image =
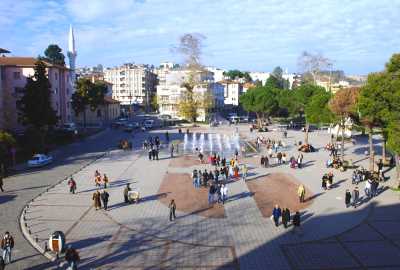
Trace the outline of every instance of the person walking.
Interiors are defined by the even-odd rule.
[[[248,168],[246,164],[243,164],[242,169],[242,177],[243,181],[246,181],[247,178]]]
[[[101,209],[101,202],[100,193],[98,190],[94,192],[92,198],[94,205],[94,206],[96,210]]]
[[[301,184],[298,188],[298,191],[297,191],[299,198],[300,203],[303,203],[305,200],[305,189],[304,185]]]
[[[10,264],[12,261],[12,250],[14,247],[14,240],[10,233],[7,231],[6,231],[4,236],[1,241],[1,248],[3,251],[3,259],[5,264]]]
[[[106,190],[102,190],[104,191],[101,194],[101,199],[103,203],[104,210],[107,210],[108,208],[109,194]]]
[[[175,215],[176,209],[176,204],[174,200],[175,199],[172,199],[169,205],[169,217],[170,221],[172,221],[176,219],[176,213]]]
[[[281,207],[280,209],[278,205],[275,205],[275,206],[272,212],[272,216],[276,227],[280,226],[279,225],[279,218],[280,218],[282,214]]]
[[[4,184],[3,179],[3,175],[4,174],[0,173],[0,189],[3,193],[4,191],[3,186]]]
[[[369,179],[368,179],[365,184],[365,188],[364,190],[366,197],[371,198],[371,193],[372,181]]]
[[[228,188],[226,184],[224,186],[224,183],[221,187],[221,189],[222,203],[224,204],[228,197]]]
[[[125,185],[127,186],[125,187],[123,192],[124,200],[125,203],[129,203],[129,199],[128,195],[129,191],[131,191],[130,185],[129,183]]]
[[[171,144],[170,149],[170,157],[173,158],[174,156],[174,144]]]
[[[75,193],[77,186],[76,182],[73,178],[72,176],[71,176],[68,182],[68,184],[70,188],[70,193],[75,194]]]
[[[109,180],[106,174],[103,175],[104,189],[106,189],[109,182]]]
[[[284,228],[287,228],[288,226],[289,221],[290,223],[290,210],[288,208],[284,208],[282,211],[282,222],[284,226]]]
[[[345,204],[347,209],[350,205],[351,201],[351,197],[352,197],[350,192],[347,188],[346,190],[345,197]]]
[[[292,232],[295,233],[298,231],[300,233],[301,233],[300,226],[301,222],[300,215],[299,211],[296,211],[295,215],[293,216],[292,225],[293,223],[293,228]]]
[[[358,204],[359,198],[359,192],[358,187],[355,187],[352,193],[353,203],[354,208],[356,208]]]
[[[78,269],[77,265],[80,259],[78,252],[70,245],[69,245],[66,250],[65,253],[65,259],[69,265],[69,269],[76,270]]]

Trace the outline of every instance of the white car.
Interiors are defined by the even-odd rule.
[[[37,167],[41,167],[51,163],[53,160],[52,156],[47,155],[43,154],[35,154],[32,159],[28,161],[28,167],[32,168]]]

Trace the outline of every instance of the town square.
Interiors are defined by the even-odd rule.
[[[170,4],[146,0],[117,2],[112,12],[107,3],[70,1],[21,2],[0,7],[0,16],[15,9],[31,8],[37,10],[36,20],[29,27],[24,18],[0,20],[0,35],[11,39],[0,42],[0,269],[251,269],[305,270],[346,269],[400,270],[400,155],[400,55],[397,47],[386,44],[385,53],[378,53],[372,49],[381,40],[386,23],[397,14],[380,12],[400,9],[399,3],[347,3],[348,11],[344,12],[332,1],[297,4],[302,15],[290,20],[298,35],[296,43],[290,33],[283,34],[290,44],[279,49],[280,57],[256,49],[270,45],[253,43],[254,51],[245,49],[246,43],[216,44],[225,38],[229,41],[231,33],[222,30],[225,17],[251,14],[233,32],[248,26],[250,41],[255,28],[262,26],[259,12],[266,11],[275,25],[287,23],[274,12],[279,10],[284,18],[295,15],[285,4],[252,0],[245,3],[199,1],[198,12],[210,21],[189,23],[188,18],[195,18],[196,5],[188,2],[170,11]],[[351,15],[361,19],[359,9],[372,12],[381,20],[370,28],[358,25],[353,18],[341,23],[356,29],[327,24],[332,19],[321,16],[329,9],[338,16]],[[176,14],[164,22],[166,27],[153,32],[146,25],[155,14]],[[315,31],[310,9],[326,23],[318,27],[332,36],[332,44],[325,43]],[[336,39],[338,30],[366,41],[363,45]],[[10,32],[9,27],[23,25],[30,36],[24,41]],[[49,34],[39,44],[34,37],[38,24]],[[51,12],[59,19],[55,32],[46,28],[53,19]],[[131,22],[143,22],[143,32],[128,28]],[[228,12],[219,19],[208,14],[211,9]],[[305,30],[308,39],[326,45],[318,47],[299,36]],[[112,28],[96,20],[105,15]],[[148,41],[145,45],[131,40],[140,37]],[[99,31],[110,41],[103,45]],[[118,55],[110,51],[112,47],[120,49]],[[279,39],[271,38],[271,49]],[[99,29],[93,32],[92,25],[97,23]],[[28,42],[33,43],[29,49],[23,48]],[[254,64],[242,64],[247,58]],[[349,46],[345,54],[341,46]]]

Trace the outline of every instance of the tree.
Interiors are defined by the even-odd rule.
[[[356,110],[356,106],[359,93],[359,88],[352,87],[354,88],[340,89],[332,98],[329,103],[329,108],[335,115],[339,120],[339,126],[341,129],[341,152],[342,160],[344,157],[344,135],[346,119],[350,118],[354,114]]]
[[[334,117],[328,106],[328,104],[331,98],[331,94],[327,92],[321,92],[312,96],[311,100],[307,105],[305,109],[305,113],[307,122],[310,123],[314,124],[331,123]]]
[[[45,56],[44,60],[46,60],[51,63],[63,66],[65,66],[65,57],[63,53],[62,54],[62,49],[56,44],[50,44],[44,52]]]
[[[92,83],[90,79],[84,78],[80,78],[76,83],[76,90],[72,96],[72,107],[77,117],[81,113],[83,113],[83,123],[86,128],[86,111],[89,106],[90,111],[95,111],[99,105],[104,104],[104,97],[107,92],[107,87],[105,83],[99,81]]]
[[[47,129],[56,125],[58,118],[56,112],[52,107],[51,102],[51,86],[48,78],[46,74],[46,64],[40,60],[35,63],[33,76],[28,78],[24,89],[24,93],[21,99],[17,102],[18,112],[18,118],[19,122],[26,126],[32,126],[40,132],[41,136],[40,146],[39,149],[44,151],[44,135]]]
[[[300,116],[300,117],[304,117],[306,112],[306,108],[311,101],[313,96],[316,95],[326,92],[324,88],[310,84],[303,84],[295,89],[294,91],[293,104],[293,111],[299,112]],[[307,115],[305,118],[305,144],[309,144],[309,123],[307,120]]]
[[[298,64],[301,71],[305,73],[309,73],[312,77],[313,82],[315,85],[318,76],[320,72],[321,71],[327,68],[332,65],[331,60],[330,60],[319,53],[313,54],[306,51],[304,51],[301,55],[298,60]]]
[[[265,87],[255,87],[248,91],[240,97],[240,102],[243,107],[246,111],[256,113],[259,125],[260,125],[262,120],[271,116],[278,111],[279,107],[278,98],[278,93],[276,89],[269,87],[263,86]]]
[[[375,126],[381,127],[383,140],[383,152],[382,154],[383,160],[386,160],[386,147],[387,133],[385,128],[388,124],[391,107],[391,95],[392,89],[390,83],[390,79],[387,73],[383,72],[379,73],[369,73],[366,85],[361,88],[360,95],[358,101],[358,108],[361,120],[367,127],[370,135],[369,141],[370,145],[370,170],[374,171],[374,150],[372,142],[372,131]]]
[[[197,110],[202,109],[207,113],[209,109],[208,105],[213,103],[208,102],[209,97],[207,93],[201,94],[195,92],[197,86],[205,83],[201,81],[201,79],[203,73],[207,72],[201,64],[201,57],[203,44],[201,43],[205,38],[203,35],[195,33],[188,33],[179,38],[179,44],[174,50],[182,55],[185,64],[189,72],[187,77],[181,86],[186,89],[181,95],[180,100],[178,103],[178,110],[180,115],[186,119],[195,122],[199,114]]]
[[[10,147],[15,146],[16,142],[13,136],[9,133],[4,131],[0,131],[0,174],[5,173],[1,170],[5,169],[6,170],[10,163],[10,158],[9,151]]]
[[[250,76],[249,72],[244,72],[234,69],[236,70],[231,70],[224,72],[223,71],[223,75],[227,77],[232,80],[243,79],[246,81],[244,82],[251,82],[252,80],[251,76]]]

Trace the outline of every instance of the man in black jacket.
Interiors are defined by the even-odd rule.
[[[104,209],[105,210],[107,210],[108,206],[109,197],[109,193],[105,190],[103,190],[103,192],[101,194],[101,198],[103,203]]]

